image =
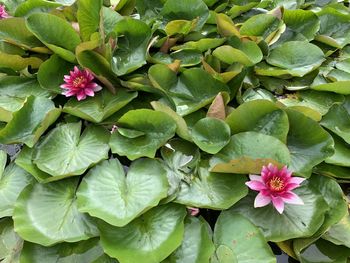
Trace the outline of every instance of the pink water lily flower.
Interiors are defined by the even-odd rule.
[[[0,4],[0,19],[8,18],[9,17],[8,13],[7,13],[4,5]]]
[[[254,206],[256,208],[265,206],[272,202],[272,204],[279,213],[282,214],[284,210],[284,204],[286,203],[290,204],[303,205],[304,203],[302,199],[299,196],[292,192],[292,190],[300,186],[300,184],[306,179],[299,177],[292,177],[292,172],[288,170],[286,166],[279,170],[278,167],[270,163],[267,167],[264,165],[261,171],[261,176],[255,175],[250,175],[250,181],[245,184],[251,189],[259,192],[255,199]]]
[[[59,86],[64,90],[62,94],[66,96],[66,97],[75,96],[77,97],[78,101],[83,100],[88,96],[94,97],[94,92],[101,90],[102,88],[94,82],[93,83],[94,77],[90,71],[86,69],[82,70],[81,70],[76,66],[75,66],[73,71],[70,71],[70,75],[65,75],[64,77],[64,81],[65,83]]]

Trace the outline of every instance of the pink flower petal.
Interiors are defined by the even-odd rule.
[[[94,91],[91,89],[86,89],[84,90],[86,95],[93,97],[94,95]]]
[[[262,177],[257,175],[253,175],[251,173],[249,176],[250,180],[255,181],[259,181],[263,183]]]
[[[85,93],[82,91],[78,93],[77,96],[77,100],[79,101],[85,99],[86,97]]]
[[[293,190],[298,187],[300,187],[300,185],[298,184],[292,183],[288,183],[285,187],[284,191],[289,191]]]
[[[281,197],[285,203],[300,205],[303,205],[304,203],[303,201],[299,196],[292,192],[288,192],[284,193]]]
[[[271,197],[269,196],[264,195],[260,193],[256,196],[254,203],[254,207],[256,207],[254,208],[261,207],[268,205],[271,201]]]
[[[95,86],[93,90],[96,92],[102,90],[102,87],[98,85],[96,85],[96,88]]]
[[[266,188],[265,184],[259,181],[249,181],[245,183],[249,188],[256,191],[260,191],[264,189],[266,189]]]
[[[306,178],[298,177],[292,177],[289,179],[289,183],[299,184],[300,185],[304,180],[305,182]]]
[[[282,198],[278,197],[274,197],[273,199],[272,197],[272,201],[273,205],[280,214],[282,214],[284,210],[284,202]]]

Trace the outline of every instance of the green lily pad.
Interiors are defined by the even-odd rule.
[[[62,4],[56,2],[52,2],[44,0],[27,0],[18,5],[15,10],[15,14],[13,14],[17,17],[21,17],[28,16],[29,14],[41,12],[47,12],[58,7],[62,6]]]
[[[319,193],[308,185],[305,185],[293,191],[304,201],[304,205],[295,205],[285,204],[285,211],[280,215],[270,203],[267,207],[255,208],[253,204],[256,194],[252,192],[231,208],[231,212],[236,212],[249,219],[252,223],[260,228],[268,241],[278,242],[294,238],[310,236],[316,232],[322,224],[324,219],[325,213],[328,209],[328,205],[327,204]]]
[[[216,246],[224,245],[231,249],[234,252],[235,260],[240,263],[249,263],[253,262],[260,263],[269,263],[276,262],[275,257],[265,239],[261,231],[246,218],[239,214],[228,211],[222,211],[215,225],[214,236],[214,241]]]
[[[260,14],[253,16],[243,23],[240,29],[240,33],[243,35],[252,36],[262,36],[264,39],[270,36],[273,32],[277,31],[283,22],[275,16],[274,16],[270,14]]]
[[[12,163],[7,166],[3,173],[0,177],[0,217],[12,216],[14,205],[19,195],[24,188],[29,184],[33,183],[33,177],[28,173],[18,166]]]
[[[286,142],[288,132],[289,128],[288,118],[285,112],[280,109],[275,103],[267,100],[253,100],[242,104],[238,108],[234,109],[226,119],[226,121],[230,127],[232,134],[248,131],[254,131],[273,136],[279,139],[283,142]]]
[[[31,242],[45,246],[48,246],[65,241],[66,242],[75,242],[88,239],[98,235],[98,231],[93,221],[88,215],[80,213],[77,208],[75,192],[78,184],[78,179],[69,179],[47,184],[36,184],[27,186],[21,193],[16,202],[13,217],[16,232],[24,239]]]
[[[157,149],[166,143],[165,142],[174,136],[176,128],[176,124],[166,113],[144,109],[130,110],[120,118],[117,125],[125,128],[139,131],[145,133],[145,135],[135,138],[129,138],[124,136],[117,132],[112,134],[110,141],[110,145],[113,153],[128,157],[128,159],[133,160],[143,156],[154,158]]]
[[[330,134],[325,131],[317,122],[294,110],[287,109],[286,111],[288,115],[290,126],[287,139],[287,145],[291,155],[291,164],[289,168],[297,174],[306,176],[312,168],[334,154],[334,147],[333,149],[334,142]]]
[[[185,208],[176,204],[169,204],[158,206],[142,215],[124,227],[114,227],[101,221],[98,226],[100,231],[102,247],[106,253],[112,257],[117,258],[119,262],[126,263],[142,262],[145,263],[157,263],[162,261],[174,251],[180,245],[183,238],[184,230],[184,224],[183,222],[186,212]]]
[[[24,103],[23,107],[19,110],[13,113],[11,121],[2,129],[0,131],[0,142],[5,144],[16,143],[24,143],[30,147],[33,147],[40,137],[52,123],[54,123],[59,116],[61,112],[61,110],[55,107],[54,103],[50,100],[43,97],[39,97],[29,96]]]
[[[183,44],[172,47],[171,50],[176,50],[193,49],[198,50],[202,52],[204,52],[210,49],[213,49],[221,45],[225,42],[226,39],[224,38],[203,38],[197,41],[188,41]]]
[[[58,55],[64,59],[70,62],[75,62],[75,56],[74,54],[76,46],[80,43],[80,37],[70,24],[65,20],[61,18],[51,14],[43,13],[36,13],[29,16],[26,21],[27,28],[42,42],[49,48]]]
[[[10,96],[14,97],[25,98],[31,95],[41,97],[50,97],[51,93],[46,90],[42,89],[36,79],[29,78],[16,76],[5,76],[0,78],[0,88],[1,96]]]
[[[77,20],[78,18],[80,32],[82,37],[83,41],[89,41],[90,37],[93,33],[98,31],[100,24],[100,11],[102,7],[103,1],[101,0],[80,0],[78,3]]]
[[[339,221],[339,222],[333,225],[326,231],[322,237],[322,238],[331,242],[334,244],[338,245],[342,245],[347,247],[350,248],[350,217],[348,213]]]
[[[15,263],[19,262],[19,259],[21,252],[23,244],[23,241],[14,230],[13,223],[12,219],[10,217],[6,217],[1,219],[0,220],[0,259],[1,259],[3,263]]]
[[[286,145],[279,140],[274,137],[260,133],[254,132],[242,132],[232,136],[230,142],[218,153],[211,158],[210,162],[212,169],[215,165],[223,163],[230,163],[231,160],[247,157],[253,159],[271,159],[288,166],[291,160],[290,154]]]
[[[229,142],[230,138],[230,129],[228,125],[223,121],[215,118],[208,117],[200,120],[193,126],[191,134],[194,142],[198,147],[204,151],[212,154],[216,154],[218,152]]]
[[[62,263],[67,262],[84,263],[88,262],[105,263],[117,263],[113,260],[108,261],[108,256],[104,254],[103,250],[99,243],[99,238],[92,238],[86,241],[82,241],[75,243],[62,243],[49,247],[44,247],[34,243],[25,242],[21,253],[20,261],[23,263],[30,263],[53,262]],[[102,259],[106,259],[105,261]]]
[[[103,128],[94,126],[90,126],[85,129],[81,136],[81,122],[77,123],[70,123],[59,126],[51,131],[42,140],[35,148],[33,159],[36,166],[41,170],[53,176],[58,176],[62,178],[70,176],[79,175],[85,172],[91,166],[108,157],[109,146],[108,145],[109,135],[108,131]]]
[[[169,0],[165,2],[161,12],[165,20],[170,21],[174,20],[183,19],[189,20],[198,19],[196,25],[195,30],[198,30],[202,28],[209,16],[209,12],[208,8],[205,3],[201,0]]]
[[[147,49],[149,42],[151,38],[151,30],[148,25],[141,21],[129,18],[125,18],[117,23],[113,31],[119,36],[118,41],[118,47],[113,54],[111,65],[112,71],[119,76],[129,73],[137,69],[146,64],[146,57]]]
[[[322,126],[330,130],[337,135],[343,139],[346,143],[350,143],[350,133],[349,135],[350,127],[350,110],[349,110],[343,105],[335,104],[330,108],[328,112],[323,118],[320,123]]]
[[[209,262],[209,258],[210,258],[214,251],[214,245],[212,241],[212,235],[210,227],[208,223],[201,217],[198,218],[190,216],[185,218],[185,228],[184,237],[181,246],[179,247],[165,260],[161,263],[189,263],[187,262],[200,263]]]
[[[320,48],[315,45],[302,41],[290,41],[280,45],[272,50],[266,61],[270,64],[277,67],[288,70],[302,72],[302,76],[312,71],[320,66],[324,60],[324,54]]]
[[[159,201],[167,196],[168,187],[168,183],[165,170],[158,161],[150,159],[140,159],[132,163],[126,176],[122,166],[117,159],[113,159],[104,162],[92,169],[84,178],[80,185],[77,194],[79,211],[86,212],[93,216],[100,218],[112,225],[120,227],[124,226],[143,213],[153,207],[158,205]],[[110,201],[112,197],[113,202]]]
[[[16,55],[4,53],[0,51],[0,68],[6,68],[11,69],[15,71],[20,71],[30,67],[34,69],[40,68],[39,67],[43,61],[39,58],[35,57],[22,57],[18,55]]]
[[[112,115],[126,105],[132,100],[137,97],[137,92],[128,92],[120,88],[115,96],[105,89],[104,89],[93,97],[89,97],[83,101],[78,101],[74,98],[69,100],[64,106],[63,111],[70,114],[92,122],[97,123],[101,122],[107,118]]]
[[[333,155],[327,158],[325,161],[327,163],[341,166],[350,167],[350,152],[349,145],[342,139],[336,135],[332,133],[332,137],[334,141],[334,147],[335,151]]]
[[[52,92],[56,93],[61,94],[63,90],[59,86],[64,83],[64,75],[69,75],[69,71],[73,69],[74,65],[59,57],[58,55],[54,54],[40,66],[37,77],[39,83],[41,87]]]
[[[212,209],[218,210],[227,209],[248,194],[248,190],[244,183],[246,180],[245,176],[239,175],[215,173],[209,171],[209,164],[204,160],[198,167],[198,171],[185,181],[181,182],[180,189],[174,202],[183,204],[187,206]]]
[[[25,99],[16,97],[8,96],[4,95],[6,96],[0,96],[0,121],[5,122],[9,122],[13,117],[13,113],[17,111],[21,108],[22,108],[25,101]]]

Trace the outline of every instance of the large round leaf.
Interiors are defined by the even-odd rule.
[[[77,123],[70,123],[59,126],[51,131],[36,147],[33,156],[33,160],[39,169],[53,176],[58,176],[61,178],[69,176],[78,175],[82,174],[91,166],[97,163],[103,159],[107,159],[109,148],[108,144],[109,135],[108,131],[100,127],[92,126],[87,127],[81,136],[81,122]]]
[[[200,120],[193,126],[192,131],[192,136],[193,140],[198,147],[204,151],[209,153],[214,154],[218,152],[229,142],[230,138],[230,129],[228,125],[223,121],[215,118],[208,117]]]
[[[144,156],[152,158],[154,157],[157,149],[166,143],[167,140],[174,136],[176,128],[176,122],[165,113],[146,109],[140,109],[138,110],[132,110],[123,115],[118,121],[118,126],[128,129],[131,131],[122,132],[123,130],[115,132],[111,137],[110,144],[113,153],[116,153],[123,156],[127,156],[131,160]],[[140,136],[136,137],[131,135],[132,131],[136,131],[140,132]]]
[[[117,23],[113,31],[119,36],[118,41],[118,47],[113,54],[111,65],[113,72],[118,75],[123,75],[131,72],[137,69],[146,63],[146,59],[147,47],[151,38],[151,30],[149,26],[140,20],[136,20],[131,18],[125,18]]]
[[[61,243],[54,246],[48,247],[44,247],[35,243],[25,242],[21,253],[20,262],[23,263],[40,263],[45,262],[49,263],[53,262],[58,263],[67,263],[71,262],[78,263],[108,263],[115,263],[116,261],[108,260],[108,256],[104,254],[103,250],[99,243],[99,238],[93,238],[88,240],[75,243]]]
[[[277,242],[299,237],[307,237],[313,235],[323,223],[325,213],[328,209],[328,205],[317,191],[306,185],[305,185],[293,191],[304,201],[304,205],[297,205],[285,204],[285,211],[280,215],[275,208],[270,204],[267,206],[259,208],[254,208],[254,201],[256,194],[252,192],[246,197],[231,208],[232,212],[236,212],[241,214],[247,218],[255,225],[261,228],[267,240]]]
[[[161,165],[158,161],[150,159],[140,159],[132,163],[126,176],[122,166],[116,158],[103,162],[91,170],[84,178],[80,185],[77,194],[79,211],[86,212],[93,216],[100,218],[112,225],[119,226],[124,226],[141,214],[158,204],[161,199],[167,197],[168,183],[165,169]]]
[[[14,205],[21,191],[29,184],[33,181],[33,177],[28,173],[13,163],[7,166],[3,173],[0,177],[0,218],[7,216],[12,216]]]
[[[89,97],[83,101],[79,101],[74,98],[69,100],[64,106],[63,111],[75,116],[85,119],[92,122],[98,123],[102,121],[112,115],[123,107],[127,104],[132,100],[137,97],[137,92],[127,92],[126,90],[120,89],[118,90],[117,94],[114,95],[104,89],[93,97]]]
[[[242,198],[247,195],[248,191],[247,187],[245,185],[246,177],[242,175],[226,174],[215,173],[209,172],[209,166],[204,160],[198,168],[198,172],[192,175],[181,183],[179,192],[174,202],[183,204],[187,206],[205,208],[220,210],[218,209],[227,209]]]
[[[179,205],[173,204],[167,204],[152,209],[130,223],[123,227],[114,227],[103,222],[98,223],[101,235],[101,243],[106,253],[112,257],[117,258],[120,263],[133,263],[137,262],[150,263],[158,263],[163,260],[168,256],[180,245],[183,238],[184,230],[184,224],[183,222],[186,212],[185,208]]]
[[[334,154],[333,146],[334,142],[330,134],[323,130],[317,122],[296,111],[287,109],[286,111],[288,115],[290,126],[287,139],[287,145],[291,154],[291,165],[289,168],[298,174],[305,175],[316,165],[320,163],[328,157]]]
[[[209,263],[209,259],[214,251],[214,246],[212,240],[212,235],[210,227],[208,223],[201,217],[198,218],[190,216],[192,217],[186,217],[185,222],[185,231],[183,240],[181,246],[179,247],[165,260],[161,263]]]
[[[25,240],[45,246],[49,246],[63,241],[70,242],[76,242],[81,240],[85,240],[98,235],[98,231],[92,220],[88,215],[80,213],[77,208],[75,192],[78,184],[78,179],[69,179],[47,184],[36,184],[27,186],[22,192],[16,202],[13,217],[16,232]]]
[[[211,166],[214,170],[219,168],[215,166],[221,166],[221,170],[225,168],[226,172],[230,172],[230,166],[232,161],[246,157],[253,159],[270,159],[274,160],[280,164],[289,165],[290,161],[290,154],[286,145],[279,140],[274,137],[260,133],[254,132],[243,132],[232,136],[230,142],[218,153],[211,158],[210,162]]]
[[[214,241],[216,246],[225,245],[233,251],[238,263],[271,263],[276,262],[275,257],[265,239],[261,231],[247,219],[243,216],[230,211],[222,211],[215,225],[214,236]]]
[[[268,100],[253,100],[242,104],[237,108],[233,110],[227,118],[226,121],[229,125],[231,129],[232,134],[248,131],[255,131],[269,135],[273,136],[279,139],[283,142],[286,142],[287,135],[289,128],[288,118],[285,112],[280,109],[275,103]]]
[[[75,62],[75,56],[74,54],[76,46],[80,43],[80,37],[70,24],[65,20],[57,16],[51,14],[45,13],[36,13],[29,16],[26,21],[27,28],[42,42],[53,51],[64,59],[71,62]]]
[[[2,263],[17,263],[19,262],[19,258],[23,244],[23,241],[14,230],[12,218],[6,217],[1,219],[0,220],[0,259]]]
[[[5,144],[18,143],[25,143],[28,147],[33,147],[40,137],[52,123],[56,121],[59,116],[61,112],[61,109],[56,108],[53,102],[49,99],[43,97],[39,97],[29,96],[26,100],[22,108],[16,112],[13,113],[13,117],[9,123],[2,129],[0,131],[0,142]]]
[[[324,55],[321,49],[314,45],[306,42],[300,41],[290,41],[282,44],[272,50],[270,54],[266,60],[269,64],[285,69],[298,70],[302,71],[306,74],[317,68],[321,65],[324,60]]]

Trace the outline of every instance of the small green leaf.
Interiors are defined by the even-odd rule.
[[[230,129],[228,125],[224,121],[214,118],[207,117],[200,120],[193,126],[192,131],[192,136],[193,140],[198,147],[204,151],[212,154],[216,154],[218,152],[229,142],[230,138]]]
[[[140,109],[138,110],[133,110],[129,111],[120,118],[117,124],[123,128],[125,128],[139,131],[144,133],[145,135],[135,138],[129,138],[124,136],[117,132],[111,135],[110,145],[113,153],[116,153],[123,156],[127,156],[131,160],[133,160],[143,156],[154,158],[157,149],[163,145],[174,135],[176,128],[176,124],[166,113],[144,109]]]
[[[79,23],[79,27],[80,31],[83,41],[89,41],[90,39],[91,34],[98,31],[100,23],[100,11],[102,7],[103,1],[101,0],[79,0],[78,5],[77,18]]]

